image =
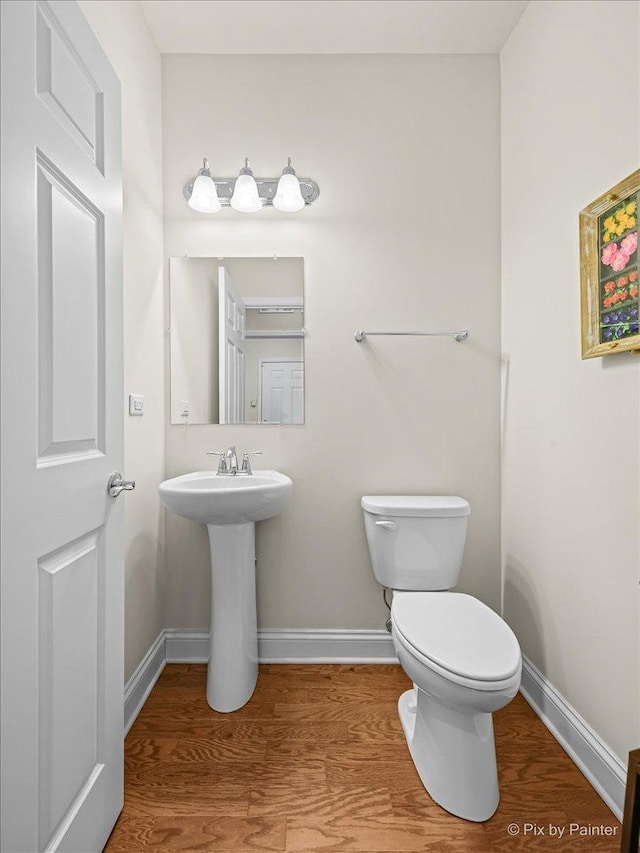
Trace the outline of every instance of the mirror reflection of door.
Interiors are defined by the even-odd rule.
[[[246,310],[244,302],[237,290],[229,273],[225,267],[221,266],[218,271],[219,361],[219,423],[224,424],[235,424],[244,423],[245,375],[245,330]]]
[[[259,397],[259,423],[284,424],[304,424],[304,364],[300,361],[276,360],[264,360],[260,359]]]

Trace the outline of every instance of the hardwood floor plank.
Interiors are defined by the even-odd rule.
[[[351,737],[355,740],[365,743],[374,743],[383,745],[391,743],[404,745],[406,748],[406,743],[403,730],[396,713],[392,718],[388,717],[376,720],[371,719],[367,721],[349,725],[348,730]]]
[[[357,785],[364,784],[374,787],[386,786],[392,789],[411,789],[421,784],[416,770],[407,752],[406,756],[401,754],[391,761],[352,760],[342,755],[333,754],[327,757],[326,766],[326,777],[328,785],[351,784]]]
[[[401,745],[407,748],[403,738],[399,745],[396,741],[386,742],[369,742],[355,739],[346,744],[342,750],[333,750],[329,758],[346,763],[356,763],[359,767],[359,762],[372,763],[396,762],[400,760],[404,764],[404,754],[400,750]]]
[[[340,704],[336,703],[315,703],[293,704],[277,703],[274,708],[274,715],[276,719],[287,720],[306,720],[310,721],[345,722],[353,724],[362,723],[379,722],[388,718],[390,714],[395,713],[397,708],[397,701],[387,702],[378,701],[374,706],[353,702]]]
[[[159,818],[139,818],[121,819],[116,826],[109,841],[107,849],[113,853],[133,853],[139,851],[150,851],[168,853],[175,851],[259,851],[285,851],[286,822],[284,818],[255,817],[249,818],[220,816],[215,818],[195,814],[189,817]]]
[[[245,738],[230,729],[225,737],[217,733],[204,733],[197,737],[147,737],[133,736],[128,743],[127,756],[127,765],[133,768],[168,760],[180,762],[191,761],[261,761],[266,758],[267,742],[264,738]]]
[[[235,720],[234,715],[224,715],[213,712],[208,719],[200,717],[197,721],[187,717],[172,719],[170,723],[164,722],[156,716],[150,721],[145,720],[138,727],[138,720],[127,736],[132,739],[159,738],[175,739],[195,737],[200,738],[218,737],[224,739],[235,737],[247,740],[297,740],[311,743],[319,741],[343,742],[350,740],[349,727],[345,721],[332,722],[314,721],[316,722],[250,719]]]
[[[158,762],[128,773],[128,777],[132,784],[161,788],[166,786],[168,780],[185,788],[195,788],[198,784],[233,785],[244,785],[248,790],[253,787],[281,784],[319,786],[326,784],[325,761],[314,759],[303,762],[292,760],[282,759],[259,763],[252,762],[178,761]]]
[[[300,721],[285,721],[274,718],[273,722],[264,727],[269,741],[274,743],[285,740],[311,744],[320,743],[329,743],[337,745],[349,741],[350,737],[348,725],[343,721],[304,720]]]
[[[147,701],[134,725],[135,726],[142,722],[152,721],[156,722],[159,718],[183,720],[187,719],[197,721],[206,722],[213,725],[219,720],[229,719],[229,714],[216,712],[207,703],[202,694],[198,699],[184,700],[177,698],[166,699],[162,701],[153,700]],[[254,699],[233,713],[233,720],[254,719],[272,719],[274,715],[274,702],[261,702]]]
[[[248,815],[280,815],[285,814],[289,817],[320,819],[329,818],[365,818],[393,814],[390,794],[387,788],[376,789],[366,786],[328,786],[295,789],[295,787],[278,785],[265,789],[252,790],[249,795]]]
[[[330,708],[333,704],[365,705],[370,708],[377,706],[380,702],[381,689],[385,694],[392,689],[398,690],[398,695],[403,692],[403,688],[392,688],[386,685],[382,686],[373,682],[369,685],[360,687],[356,683],[332,682],[325,689],[314,686],[307,688],[304,695],[298,700],[293,691],[282,700],[274,698],[274,702],[285,701],[295,704],[310,703],[320,702]],[[383,704],[388,705],[397,703],[392,700]]]
[[[247,816],[249,812],[249,802],[250,792],[245,785],[210,782],[203,782],[197,786],[184,787],[183,780],[168,781],[164,786],[148,786],[143,779],[138,781],[125,774],[125,800],[124,813],[128,816],[136,815],[159,817],[206,815]]]
[[[310,687],[327,688],[331,685],[333,678],[332,673],[315,668],[300,667],[293,665],[271,665],[268,673],[259,673],[259,685],[266,687],[282,687],[293,686],[297,688],[306,688]]]
[[[311,741],[285,739],[269,740],[266,747],[266,753],[265,760],[287,759],[302,762],[312,759],[317,760],[326,761],[328,751],[332,751],[337,748],[335,744],[329,745],[321,740]],[[342,747],[347,748],[349,742],[345,742]]]
[[[287,817],[287,851],[308,851],[318,853],[324,850],[357,851],[361,853],[386,853],[391,849],[406,851],[441,851],[444,843],[464,839],[464,827],[451,827],[449,818],[427,826],[424,821],[373,816],[364,820],[351,818],[331,818],[320,821],[294,817]]]

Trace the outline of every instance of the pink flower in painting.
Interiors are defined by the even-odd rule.
[[[608,244],[603,250],[601,257],[602,263],[606,265],[611,265],[614,258],[618,252],[618,246],[616,242]]]
[[[614,256],[611,262],[611,266],[614,271],[620,271],[624,269],[627,265],[629,261],[629,256],[625,251],[619,250]]]
[[[638,243],[638,236],[637,232],[633,232],[626,237],[620,244],[620,250],[627,254],[629,257],[636,250]]]

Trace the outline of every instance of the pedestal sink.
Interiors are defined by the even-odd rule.
[[[175,513],[207,525],[209,536],[212,573],[210,651],[207,680],[207,701],[212,708],[221,712],[234,711],[246,704],[255,689],[258,670],[257,628],[255,582],[255,522],[267,519],[279,514],[289,501],[293,486],[289,477],[276,471],[256,471],[251,475],[224,476],[208,471],[195,472],[167,480],[160,484],[159,491],[163,503]]]

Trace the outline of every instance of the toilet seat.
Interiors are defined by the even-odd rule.
[[[493,611],[477,599],[461,593],[447,592],[396,592],[394,596],[391,614],[394,635],[399,643],[420,662],[452,682],[482,691],[502,690],[520,679],[521,657],[518,641],[508,625]]]

